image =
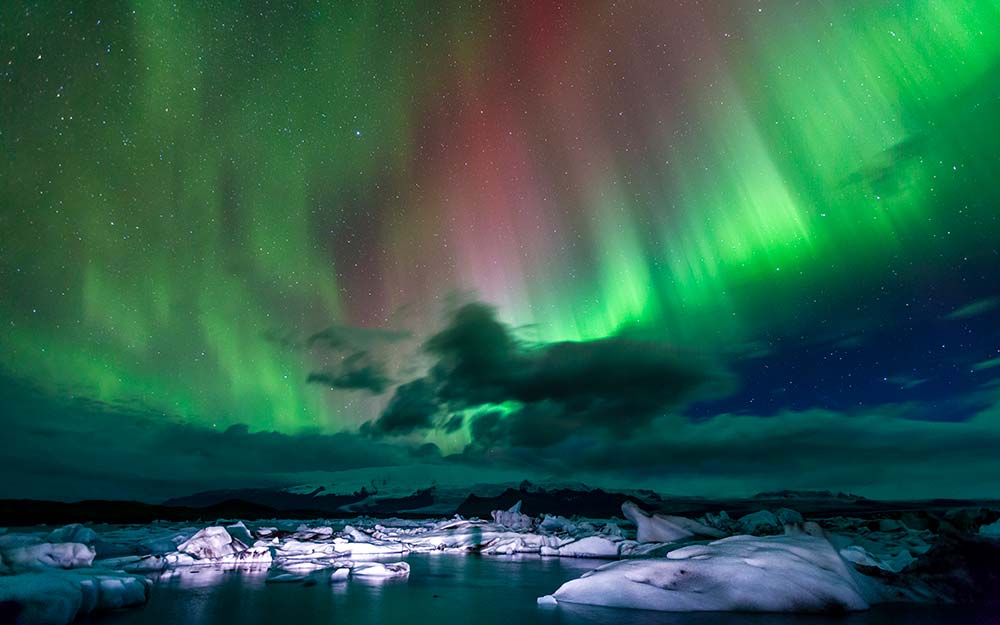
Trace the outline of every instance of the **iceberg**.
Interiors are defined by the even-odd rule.
[[[211,526],[201,530],[188,540],[178,545],[178,551],[189,555],[196,559],[214,559],[232,555],[247,549],[247,545],[232,536],[225,527],[217,526]]]
[[[557,555],[564,557],[593,558],[615,558],[619,557],[621,545],[624,541],[617,537],[611,538],[596,535],[579,539],[557,548]]]
[[[626,501],[621,506],[624,517],[637,525],[636,539],[641,543],[651,542],[666,543],[697,538],[720,538],[726,535],[723,532],[691,519],[677,516],[655,514],[651,515],[643,511],[638,505],[631,501]]]
[[[151,582],[144,577],[117,572],[94,569],[77,569],[69,571],[51,569],[43,572],[35,572],[9,576],[0,576],[0,603],[13,607],[19,622],[43,625],[67,625],[77,619],[97,610],[110,610],[142,604],[147,601]]]
[[[228,534],[234,539],[245,545],[253,545],[255,541],[249,530],[243,522],[238,522],[225,527]]]
[[[533,523],[532,518],[520,512],[522,503],[523,502],[519,501],[506,511],[499,510],[495,510],[490,513],[495,524],[516,530],[526,530],[531,528]]]
[[[78,523],[74,523],[54,530],[46,537],[45,542],[54,543],[79,543],[91,545],[98,540],[98,536],[95,531]]]
[[[331,573],[330,578],[330,582],[338,582],[347,580],[350,574],[351,569],[348,567],[341,567],[336,569]]]
[[[410,567],[408,563],[404,562],[385,563],[376,562],[358,563],[351,568],[350,577],[389,578],[399,578],[408,577],[410,572]],[[334,574],[338,573],[334,570]]]
[[[88,567],[93,563],[96,553],[93,547],[79,543],[40,543],[31,545],[21,546],[3,550],[0,554],[0,561],[13,571],[20,571],[49,568],[59,568],[66,569]]]
[[[863,577],[852,569],[825,538],[806,534],[760,538],[745,536],[736,536],[701,545],[691,545],[669,552],[666,557],[641,560],[624,560],[606,565],[564,584],[549,597],[543,597],[540,603],[560,602],[666,611],[736,611],[805,612],[867,610],[872,592]]]
[[[979,529],[979,534],[984,537],[995,538],[1000,538],[1000,518],[998,520],[990,524],[982,525]]]

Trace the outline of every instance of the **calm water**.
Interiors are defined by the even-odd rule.
[[[326,581],[330,571],[315,573],[316,584],[265,584],[266,570],[186,571],[157,579],[150,602],[143,608],[104,615],[93,620],[93,625],[226,625],[231,624],[287,625],[348,623],[382,625],[402,624],[469,625],[595,624],[599,623],[705,625],[910,625],[1000,625],[997,607],[880,606],[872,611],[841,616],[797,616],[711,613],[703,614],[675,614],[578,606],[537,607],[535,598],[552,592],[562,583],[604,563],[600,561],[567,558],[511,557],[481,557],[450,554],[411,554],[407,559],[412,569],[409,579],[380,582],[349,581],[332,584]]]

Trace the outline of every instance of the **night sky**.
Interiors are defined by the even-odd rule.
[[[0,150],[0,496],[71,499],[101,496],[152,500],[206,488],[292,484],[345,468],[440,464],[476,483],[501,470],[527,477],[715,496],[788,488],[848,491],[875,497],[1000,497],[1000,0],[497,2],[21,2],[0,5]]]

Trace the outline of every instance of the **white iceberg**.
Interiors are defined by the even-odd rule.
[[[520,500],[506,511],[500,510],[495,510],[491,512],[494,523],[510,529],[519,530],[525,530],[530,529],[533,523],[532,518],[520,512],[522,503]]]
[[[330,582],[336,582],[345,581],[349,577],[351,570],[349,567],[340,567],[333,571],[330,576]]]
[[[0,561],[13,571],[19,571],[49,568],[59,568],[66,569],[88,567],[93,563],[96,553],[93,547],[79,543],[41,543],[10,548],[0,552]]]
[[[622,504],[622,512],[626,518],[637,525],[637,534],[636,539],[641,543],[649,542],[666,543],[697,538],[720,538],[724,536],[723,532],[693,520],[677,516],[655,514],[651,515],[643,511],[638,505],[631,501],[627,501]]]
[[[620,561],[603,566],[563,585],[551,597],[558,602],[667,611],[746,611],[809,612],[863,610],[869,608],[867,581],[847,564],[825,538],[804,534],[761,538],[739,535],[703,545],[691,545],[669,552],[665,558]]]
[[[580,538],[557,548],[557,555],[564,557],[593,558],[618,558],[622,544],[628,542],[616,537],[595,536]]]
[[[399,578],[408,577],[410,572],[410,567],[408,563],[404,562],[385,563],[377,562],[369,562],[367,563],[357,563],[351,569],[351,577],[386,578]]]
[[[197,559],[214,559],[232,555],[236,553],[247,549],[247,545],[232,536],[225,527],[217,526],[203,528],[191,538],[178,546],[178,551],[189,555]]]
[[[207,561],[217,564],[263,564],[272,562],[271,549],[265,545],[249,547],[242,541],[234,537],[227,528],[220,526],[211,526],[198,531],[188,540],[178,545],[177,551],[163,556],[164,568],[192,565],[203,561]],[[233,532],[238,533],[238,529]]]

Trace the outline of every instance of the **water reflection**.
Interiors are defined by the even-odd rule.
[[[269,565],[262,563],[252,564],[224,564],[182,567],[161,572],[151,576],[156,586],[172,585],[179,589],[198,588],[203,588],[221,585],[235,576],[241,579],[257,577],[264,579],[268,575]]]

